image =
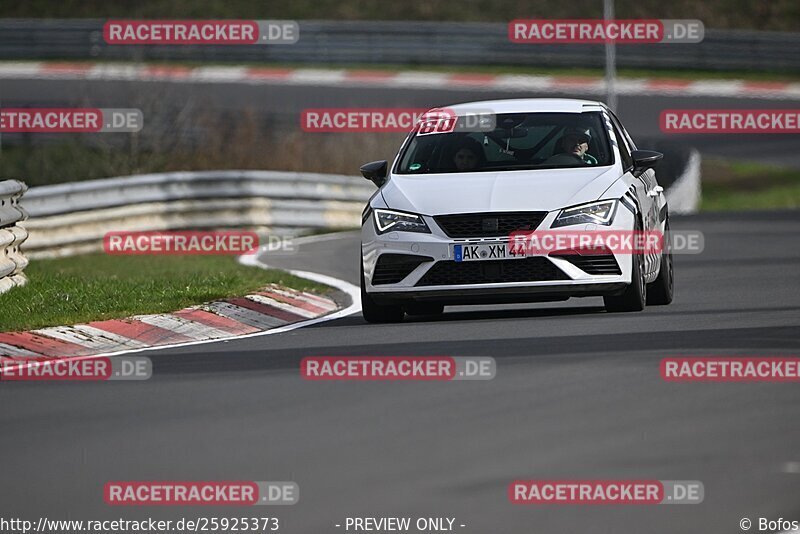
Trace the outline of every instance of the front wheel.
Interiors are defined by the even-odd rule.
[[[360,277],[362,314],[365,320],[370,323],[384,323],[401,322],[404,317],[404,312],[401,306],[385,305],[377,304],[366,291],[365,286],[365,279],[362,263]]]
[[[647,305],[667,305],[671,303],[673,299],[674,289],[674,283],[673,260],[669,243],[669,223],[667,222],[665,226],[663,245],[659,274],[655,281],[648,286],[647,293]]]
[[[603,297],[605,307],[608,312],[631,312],[644,310],[647,300],[647,286],[645,277],[644,258],[643,254],[636,254],[632,256],[632,269],[631,282],[621,295],[609,295]],[[637,223],[636,231],[640,230],[641,226]]]

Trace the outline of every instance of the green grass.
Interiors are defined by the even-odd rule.
[[[713,160],[703,162],[701,210],[707,211],[775,209],[800,208],[800,171],[754,163],[729,163]]]
[[[795,209],[800,208],[800,182],[795,184],[782,186],[773,186],[763,190],[752,192],[734,190],[730,191],[721,190],[719,191],[704,189],[702,205],[702,210],[707,211],[778,209]]]
[[[241,265],[234,258],[226,256],[109,256],[102,253],[64,258],[32,261],[25,271],[29,279],[28,284],[0,295],[0,332],[29,329],[124,317],[137,314],[172,312],[188,306],[226,297],[240,296],[274,282],[296,289],[327,293],[330,288],[275,270],[267,270]]]

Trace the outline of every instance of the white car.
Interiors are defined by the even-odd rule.
[[[586,296],[602,296],[607,311],[641,311],[646,304],[668,305],[673,299],[673,264],[667,247],[657,253],[557,254],[514,256],[510,246],[512,232],[559,229],[661,232],[667,242],[669,228],[667,204],[653,169],[663,154],[638,149],[615,115],[603,103],[569,99],[513,99],[460,104],[447,108],[457,119],[460,128],[443,128],[441,133],[417,126],[405,140],[390,168],[386,160],[362,165],[362,175],[380,187],[363,212],[361,243],[361,297],[364,318],[370,322],[400,322],[405,315],[440,315],[445,305],[550,301]],[[476,114],[492,118],[488,126],[470,128]]]

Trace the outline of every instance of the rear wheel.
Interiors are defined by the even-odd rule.
[[[644,255],[640,254],[632,255],[632,269],[631,282],[622,294],[618,295],[608,295],[603,297],[605,307],[608,312],[627,312],[642,311],[645,307],[647,300],[647,286],[645,278]],[[642,226],[637,223],[635,230],[640,231]]]
[[[667,222],[665,226],[664,237],[664,249],[662,252],[659,275],[654,282],[647,286],[647,305],[668,305],[673,301],[674,285],[673,259],[669,245],[669,223]]]
[[[384,323],[401,322],[404,316],[404,312],[402,307],[398,305],[381,305],[376,303],[365,290],[365,279],[362,263],[360,278],[362,314],[365,320],[370,323]]]

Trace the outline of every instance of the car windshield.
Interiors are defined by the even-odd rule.
[[[577,168],[589,166],[606,166],[613,163],[604,121],[600,112],[580,113],[520,113],[495,115],[495,129],[488,131],[460,131],[431,134],[415,132],[405,149],[395,172],[399,174],[416,174],[501,171],[565,168]]]

